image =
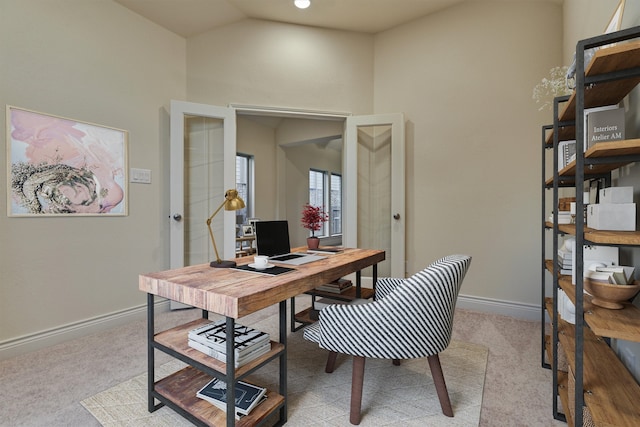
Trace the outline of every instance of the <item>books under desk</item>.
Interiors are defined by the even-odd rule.
[[[208,425],[224,425],[226,421],[226,412],[207,402],[197,397],[197,392],[213,379],[213,374],[189,366],[156,382],[155,391],[163,398],[172,402],[193,415],[198,419]],[[203,325],[211,324],[210,320],[201,318],[155,334],[154,339],[155,345],[165,347],[174,351],[195,362],[221,374],[226,373],[226,364],[193,348],[188,345],[188,332]],[[282,406],[285,398],[275,390],[267,389],[262,401],[252,410],[250,414],[242,417],[236,422],[236,426],[254,425],[271,413],[277,408]],[[268,352],[235,369],[235,379],[244,377],[266,361],[275,359],[285,351],[285,345],[269,340],[270,348]]]
[[[226,363],[227,359],[226,350],[226,321],[223,319],[215,322],[204,323],[189,331],[188,336],[188,345],[193,348],[201,352]],[[234,359],[236,368],[245,364],[268,352],[271,347],[269,334],[237,323],[235,325],[235,357]]]

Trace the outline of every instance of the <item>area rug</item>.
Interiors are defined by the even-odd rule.
[[[440,357],[454,413],[454,418],[445,417],[442,413],[426,359],[403,360],[400,366],[393,366],[390,360],[367,359],[366,363],[362,407],[362,426],[475,426],[479,424],[488,351],[486,347],[454,340]],[[351,380],[351,358],[339,355],[335,370],[331,375],[324,372],[327,353],[315,344],[302,339],[302,330],[288,335],[288,426],[348,426]],[[80,402],[102,425],[110,427],[187,426],[192,425],[168,407],[163,407],[153,413],[147,412],[147,375],[144,373]],[[272,362],[255,373],[248,380],[277,390],[278,362]],[[277,337],[277,321],[275,315],[252,325]],[[185,366],[177,360],[156,367],[156,377],[161,378]]]

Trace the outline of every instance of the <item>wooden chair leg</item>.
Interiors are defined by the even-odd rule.
[[[354,425],[360,424],[361,418],[361,408],[363,384],[365,361],[365,357],[359,356],[353,356],[352,383],[350,409],[350,423]]]
[[[438,354],[428,357],[428,360],[432,375],[439,399],[443,414],[449,417],[453,417],[454,416],[452,407],[450,401]]]
[[[325,370],[326,373],[332,373],[334,370],[337,357],[337,353],[332,351],[330,351],[328,356],[326,365]]]

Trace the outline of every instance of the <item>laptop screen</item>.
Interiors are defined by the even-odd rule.
[[[256,245],[257,253],[260,255],[272,256],[290,253],[290,245],[288,227],[288,221],[284,220],[278,220],[276,221],[258,221],[255,223]]]

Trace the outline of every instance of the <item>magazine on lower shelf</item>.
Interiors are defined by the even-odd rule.
[[[202,325],[188,332],[188,339],[195,341],[219,352],[226,354],[226,319],[220,320]],[[254,350],[263,346],[271,340],[269,334],[237,323],[235,325],[235,355],[238,360]]]
[[[237,381],[235,389],[235,408],[237,413],[241,415],[248,415],[258,404],[262,402],[266,392],[266,388],[261,387],[241,381]],[[220,409],[226,412],[227,392],[226,383],[218,378],[215,378],[197,392],[197,397],[205,400],[211,403]]]

